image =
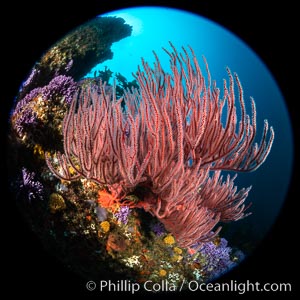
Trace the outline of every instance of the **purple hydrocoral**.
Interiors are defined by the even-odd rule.
[[[42,95],[44,99],[51,100],[55,99],[57,96],[60,97],[64,97],[64,102],[68,104],[70,104],[77,87],[77,83],[74,81],[72,77],[63,75],[59,75],[55,77],[49,82],[49,84],[42,89]]]
[[[204,271],[210,280],[216,279],[217,278],[236,265],[231,259],[230,256],[232,249],[228,247],[228,243],[226,239],[221,238],[219,243],[215,244],[214,242],[208,242],[203,244],[199,251],[202,257],[201,264]]]
[[[161,236],[166,233],[166,231],[162,223],[158,222],[155,223],[151,225],[151,229],[157,236]]]
[[[34,125],[38,124],[37,123],[37,117],[36,112],[35,112],[30,108],[26,108],[21,115],[17,118],[14,126],[17,133],[21,138],[24,135],[26,127]]]
[[[18,102],[12,114],[16,119],[14,127],[19,136],[21,137],[25,134],[27,125],[36,125],[38,121],[36,112],[33,111],[32,107],[30,107],[29,103],[36,98],[40,96],[45,100],[53,100],[57,97],[62,97],[64,102],[69,105],[71,103],[73,95],[76,90],[77,86],[76,82],[71,77],[60,75],[53,78],[49,83],[49,84],[43,87],[39,87],[32,90],[22,99]]]
[[[34,68],[31,70],[31,72],[28,78],[24,81],[22,85],[21,90],[25,87],[32,83],[34,80],[36,76],[37,75],[41,72],[38,69]]]
[[[44,187],[43,186],[41,182],[35,180],[35,173],[33,172],[29,172],[24,166],[22,169],[22,177],[21,181],[20,188],[21,191],[28,200],[30,202],[33,200],[38,199],[43,200]]]
[[[75,92],[77,87],[77,83],[73,79],[73,78],[69,76],[60,75],[53,78],[49,83],[49,84],[43,87],[39,87],[32,90],[22,99],[18,102],[15,109],[13,113],[14,114],[20,113],[28,103],[38,96],[42,96],[44,100],[53,100],[57,96],[64,97],[64,101],[68,104],[70,104],[72,100],[73,95]]]
[[[22,99],[18,102],[14,111],[13,112],[14,116],[15,115],[21,112],[26,109],[26,105],[35,98],[42,94],[43,88],[42,88],[39,87],[32,90]]]
[[[118,212],[113,215],[117,218],[117,220],[120,222],[126,225],[128,222],[128,217],[131,211],[128,206],[121,206]]]
[[[42,91],[42,88],[36,88],[32,90],[23,98],[23,99],[18,102],[13,112],[12,113],[13,118],[15,118],[14,128],[19,136],[19,137],[23,137],[25,133],[28,126],[36,125],[38,121],[37,115],[35,111],[28,105],[32,100],[40,95]]]

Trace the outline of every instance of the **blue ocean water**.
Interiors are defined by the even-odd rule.
[[[115,11],[106,14],[106,16],[122,17],[129,24],[133,26],[133,31],[131,36],[113,44],[112,49],[114,54],[113,58],[95,67],[87,76],[93,76],[95,70],[104,70],[105,65],[114,72],[119,72],[129,80],[133,79],[132,72],[136,72],[137,66],[141,64],[142,57],[152,65],[154,61],[153,50],[156,52],[164,68],[168,69],[170,59],[161,47],[171,50],[168,41],[172,42],[178,50],[189,45],[193,48],[203,71],[206,70],[201,56],[204,55],[208,62],[212,78],[216,80],[218,86],[222,88],[222,78],[228,79],[226,71],[227,66],[238,75],[242,84],[248,113],[251,113],[250,104],[250,95],[255,99],[257,114],[257,140],[261,138],[264,119],[268,119],[269,124],[273,126],[275,133],[275,140],[270,154],[265,163],[256,171],[252,173],[244,173],[239,175],[236,181],[239,187],[253,186],[247,201],[253,203],[251,210],[254,214],[246,219],[256,230],[259,236],[264,235],[270,228],[280,211],[286,195],[291,177],[293,158],[293,146],[291,125],[284,99],[277,84],[272,75],[258,56],[243,41],[223,27],[207,19],[194,14],[174,9],[159,7],[141,7]],[[240,226],[238,222],[233,226]]]

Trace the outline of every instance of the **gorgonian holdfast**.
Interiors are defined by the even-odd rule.
[[[206,83],[193,50],[190,47],[190,53],[183,47],[183,53],[179,53],[170,42],[173,52],[164,49],[170,58],[171,75],[164,71],[156,54],[156,61],[153,69],[142,59],[143,69],[139,67],[135,77],[140,89],[125,90],[123,98],[116,99],[115,88],[106,93],[105,83],[101,83],[98,89],[88,85],[77,92],[63,123],[64,154],[56,152],[54,161],[50,155],[46,156],[48,167],[59,178],[65,180],[76,180],[81,176],[107,186],[112,195],[121,205],[126,196],[141,186],[145,192],[138,203],[132,203],[131,207],[142,207],[160,220],[167,230],[171,232],[182,247],[189,247],[197,243],[212,240],[219,232],[221,228],[214,228],[221,221],[229,221],[241,219],[247,215],[244,202],[251,188],[238,190],[234,183],[235,176],[224,181],[220,174],[222,170],[237,171],[254,171],[264,162],[270,151],[274,138],[273,128],[265,120],[262,139],[259,145],[254,142],[256,131],[256,110],[254,101],[251,97],[252,111],[251,118],[246,112],[242,88],[238,76],[227,69],[229,84],[224,79],[222,100],[215,82],[211,82],[209,69],[205,60],[208,82]],[[241,118],[238,122],[234,87],[236,83],[238,91],[238,100]]]

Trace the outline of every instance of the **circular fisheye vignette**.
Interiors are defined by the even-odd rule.
[[[292,143],[290,124],[283,98],[276,83],[266,67],[247,45],[221,26],[199,16],[176,9],[153,7],[140,7],[121,10],[102,15],[75,29],[50,48],[34,66],[22,84],[11,113],[11,151],[9,161],[14,193],[19,207],[33,229],[43,241],[55,246],[57,256],[63,261],[67,252],[68,262],[76,272],[94,279],[109,277],[150,281],[154,284],[166,280],[176,288],[183,279],[209,282],[228,272],[253,250],[273,223],[282,205],[289,181],[292,161]],[[266,218],[265,211],[271,198],[273,209]],[[278,163],[283,153],[287,159],[284,167]],[[77,264],[77,257],[84,257],[84,264]]]

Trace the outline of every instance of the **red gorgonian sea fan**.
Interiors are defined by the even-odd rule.
[[[64,154],[57,152],[54,159],[47,154],[46,158],[49,169],[59,178],[65,180],[76,180],[81,176],[106,186],[115,200],[122,204],[128,194],[133,193],[141,187],[143,192],[140,202],[132,203],[131,207],[142,207],[160,220],[168,231],[174,235],[179,245],[186,247],[210,240],[217,235],[220,229],[215,227],[219,222],[237,220],[246,216],[244,203],[250,188],[238,190],[234,183],[234,179],[229,176],[224,182],[220,170],[239,171],[254,171],[264,162],[270,151],[274,138],[274,132],[265,120],[262,138],[260,144],[254,142],[256,131],[256,110],[254,100],[251,98],[252,110],[251,117],[246,112],[242,89],[238,76],[227,69],[229,81],[224,80],[222,97],[216,83],[211,81],[208,65],[205,60],[208,83],[206,83],[193,50],[189,47],[190,53],[184,48],[179,54],[171,42],[172,52],[165,50],[170,58],[171,74],[164,71],[155,53],[156,61],[152,69],[144,59],[135,76],[140,89],[125,90],[123,98],[116,99],[115,87],[109,89],[104,82],[97,86],[84,86],[76,95],[63,122]],[[236,84],[238,92],[237,102],[234,89]],[[239,118],[237,112],[237,104],[239,108]]]

